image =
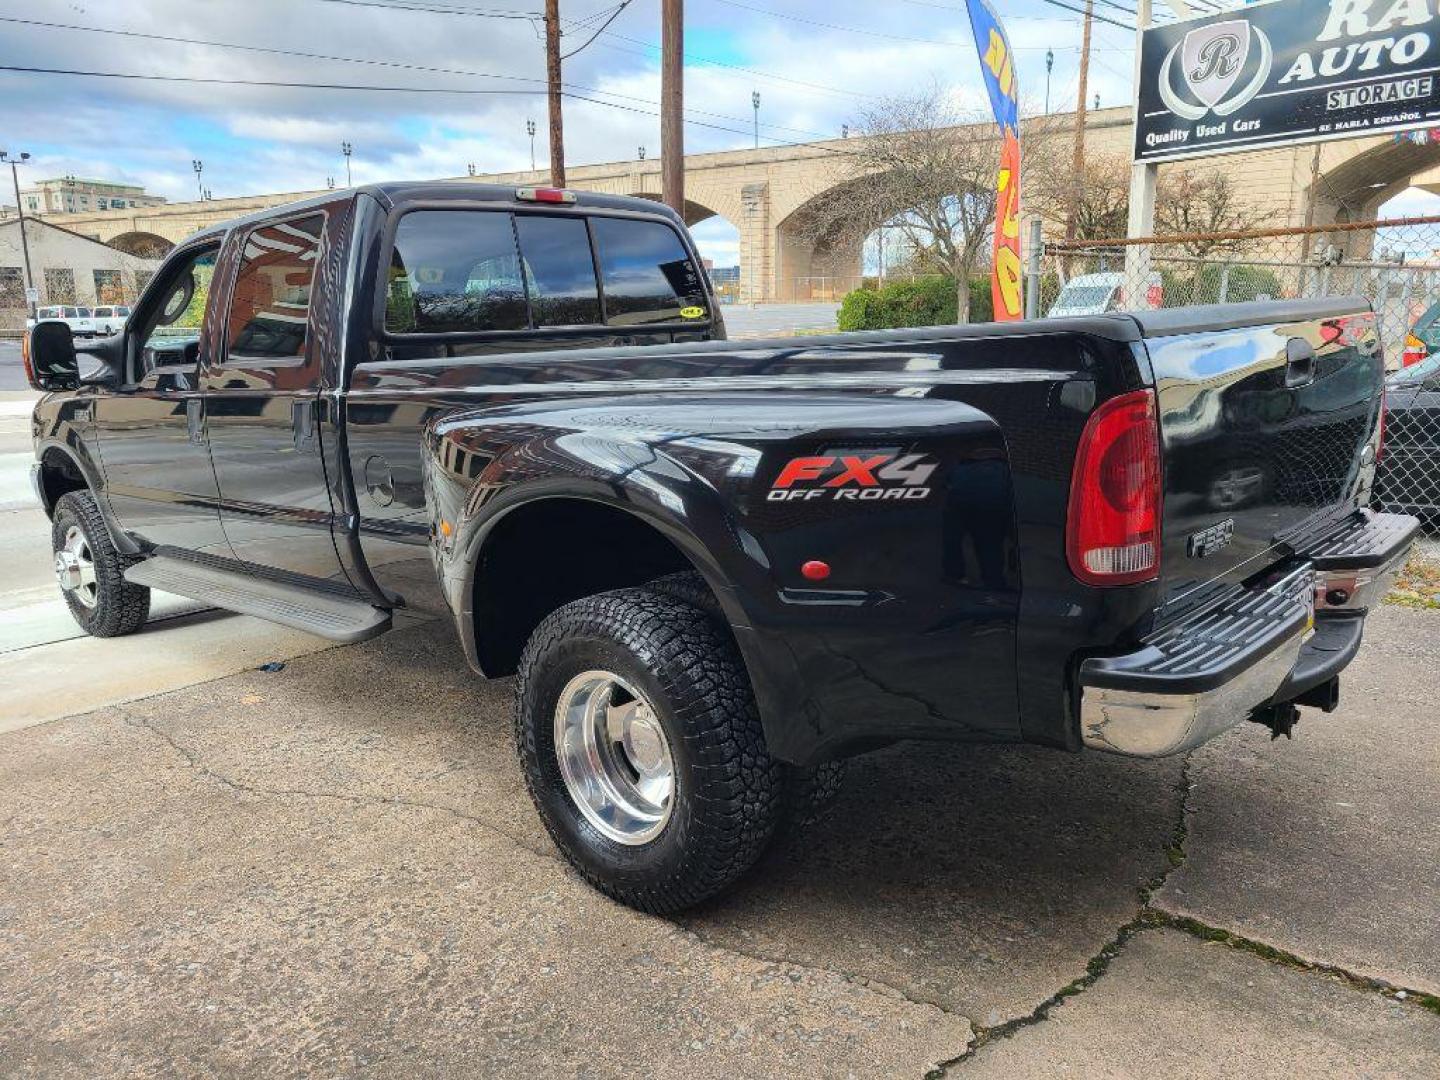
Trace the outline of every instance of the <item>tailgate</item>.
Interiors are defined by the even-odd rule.
[[[1285,541],[1369,501],[1384,368],[1373,315],[1362,298],[1220,306],[1135,313],[1145,337],[1158,395],[1163,466],[1162,605],[1174,610],[1206,598],[1214,586],[1244,580],[1290,552]]]

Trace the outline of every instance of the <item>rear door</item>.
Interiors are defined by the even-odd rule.
[[[332,502],[322,455],[323,348],[314,331],[333,316],[322,296],[333,295],[340,267],[324,262],[334,227],[348,204],[343,203],[252,226],[240,239],[239,261],[224,313],[222,347],[201,373],[207,412],[207,434],[220,495],[221,519],[236,557],[253,566],[323,579],[337,578],[347,585],[331,534]]]
[[[1163,602],[1177,606],[1205,596],[1208,586],[1242,580],[1290,552],[1290,543],[1352,510],[1368,497],[1373,475],[1373,450],[1384,370],[1374,317],[1360,302],[1343,300],[1183,309],[1134,314],[1144,331],[1158,394],[1164,475],[1162,564]]]

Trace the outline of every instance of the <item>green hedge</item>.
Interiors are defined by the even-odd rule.
[[[955,279],[947,276],[933,275],[909,280],[895,281],[880,288],[866,287],[850,292],[843,298],[837,317],[838,328],[843,331],[883,329],[955,324],[957,312]],[[976,276],[970,280],[970,322],[988,322],[994,315],[988,276]]]

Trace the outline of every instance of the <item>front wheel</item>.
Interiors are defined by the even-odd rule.
[[[52,528],[55,573],[68,607],[77,623],[89,634],[99,637],[114,637],[132,633],[144,625],[148,617],[150,602],[150,589],[124,580],[125,560],[115,548],[93,496],[87,491],[72,491],[62,496],[55,505]]]
[[[704,613],[681,601],[644,589],[626,589],[581,599],[556,610],[536,629],[522,656],[517,680],[516,740],[528,789],[553,840],[576,869],[600,891],[639,910],[667,914],[695,904],[727,888],[756,861],[771,838],[782,809],[783,770],[768,754],[749,682],[737,650]]]

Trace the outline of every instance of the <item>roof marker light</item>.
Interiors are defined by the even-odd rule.
[[[526,201],[564,204],[572,204],[576,202],[576,195],[572,192],[561,189],[542,187],[517,188],[516,197],[521,200]]]

